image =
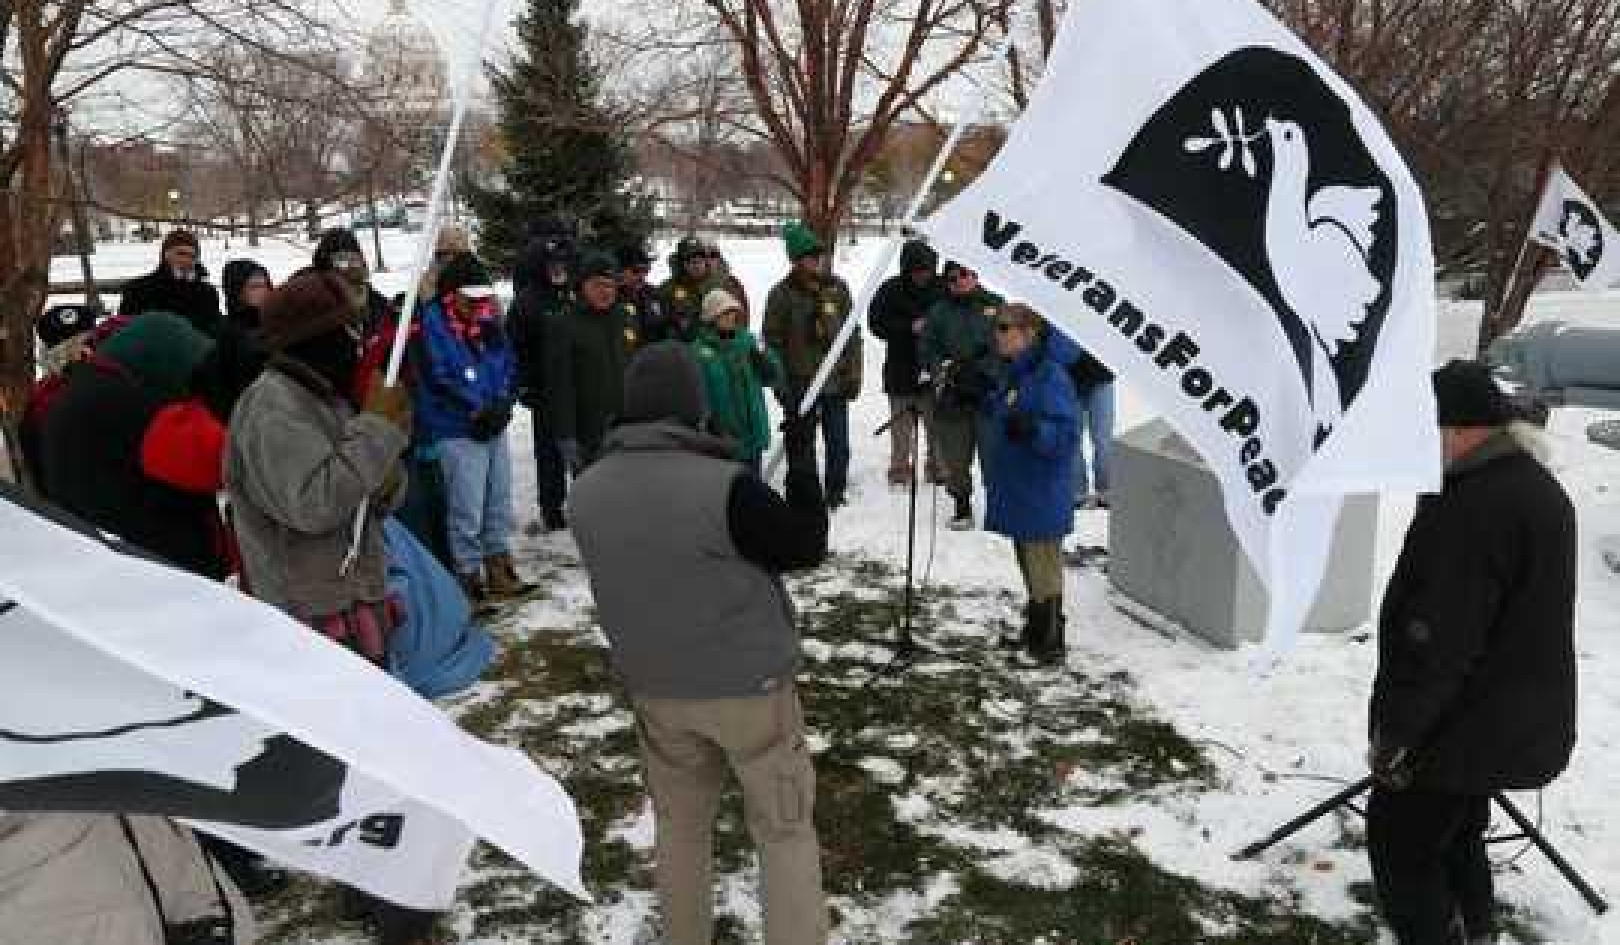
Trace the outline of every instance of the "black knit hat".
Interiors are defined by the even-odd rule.
[[[577,282],[581,284],[593,277],[605,277],[617,280],[619,268],[614,258],[607,253],[597,250],[587,250],[581,257],[576,276]]]
[[[1453,360],[1433,373],[1433,385],[1437,404],[1438,424],[1442,427],[1497,427],[1507,425],[1514,417],[1513,405],[1508,397],[1495,382],[1488,367],[1477,361]]]
[[[319,239],[313,254],[313,267],[320,270],[332,269],[332,257],[340,252],[363,253],[359,240],[352,230],[342,227],[325,230]]]
[[[664,341],[650,345],[639,352],[625,369],[622,418],[627,423],[676,422],[695,429],[699,429],[708,412],[704,383],[700,367],[687,345],[676,341]]]
[[[494,295],[493,280],[488,270],[473,253],[461,253],[446,262],[439,275],[436,288],[438,295],[442,297],[452,292],[459,292],[470,298],[486,298]]]
[[[653,260],[651,256],[643,246],[639,244],[620,246],[616,254],[617,263],[621,269],[627,269],[635,267],[650,266]]]
[[[64,304],[54,306],[44,312],[36,323],[36,334],[45,348],[51,348],[81,334],[94,330],[97,321],[95,310],[84,304]]]
[[[927,242],[919,239],[912,239],[903,244],[900,257],[900,267],[902,272],[909,272],[917,270],[926,269],[932,272],[938,266],[938,254]]]
[[[702,240],[695,236],[687,236],[678,241],[672,259],[676,265],[683,265],[692,259],[707,255]]]

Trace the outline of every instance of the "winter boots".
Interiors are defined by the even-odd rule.
[[[1037,663],[1050,666],[1061,664],[1066,653],[1065,633],[1066,621],[1061,597],[1040,601],[1031,601],[1024,607],[1024,623],[1019,634],[1007,634],[998,638],[998,645],[1009,650],[1023,650]]]
[[[954,503],[954,509],[952,517],[947,524],[948,529],[955,531],[971,531],[974,527],[974,522],[971,499],[967,494],[951,492]]]
[[[1066,627],[1066,618],[1063,612],[1063,599],[1059,597],[1029,603],[1027,611],[1029,618],[1027,624],[1028,639],[1026,646],[1028,654],[1038,663],[1049,666],[1062,664],[1066,653],[1065,631]]]
[[[469,603],[475,608],[488,601],[488,593],[483,575],[479,570],[458,575],[458,581]]]
[[[459,575],[458,579],[465,594],[475,610],[491,605],[518,599],[533,593],[538,585],[523,581],[517,572],[510,554],[497,554],[485,557],[483,568]]]
[[[523,581],[516,571],[511,555],[506,553],[487,556],[484,561],[484,571],[488,598],[494,600],[512,600],[532,594],[538,585]]]
[[[539,517],[529,523],[525,528],[525,534],[531,537],[538,537],[567,529],[566,516],[561,508],[545,508]]]

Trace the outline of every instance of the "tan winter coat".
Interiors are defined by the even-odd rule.
[[[224,892],[238,945],[250,945],[257,938],[251,911],[226,874],[207,860],[191,831],[165,818],[100,814],[0,814],[0,945],[163,945],[163,935],[152,895],[140,868],[142,859],[159,893],[164,914],[172,924],[222,915],[219,891]],[[140,847],[138,860],[120,821],[127,821]]]

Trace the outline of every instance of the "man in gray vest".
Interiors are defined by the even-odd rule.
[[[800,649],[793,607],[779,575],[819,564],[826,557],[827,511],[813,467],[790,471],[785,500],[733,458],[733,443],[701,433],[706,410],[701,370],[686,345],[662,341],[643,350],[625,371],[622,421],[605,441],[602,457],[575,482],[569,514],[617,671],[629,692],[638,724],[647,785],[656,812],[655,873],[670,945],[709,945],[713,940],[713,828],[728,767],[741,781],[749,830],[761,852],[766,945],[824,945],[828,926],[813,819],[814,775],[794,680]]]

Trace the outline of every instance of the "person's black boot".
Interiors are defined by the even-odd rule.
[[[1038,663],[1049,666],[1059,665],[1063,662],[1066,652],[1065,632],[1066,618],[1063,613],[1062,597],[1032,603],[1031,637],[1027,652]]]

